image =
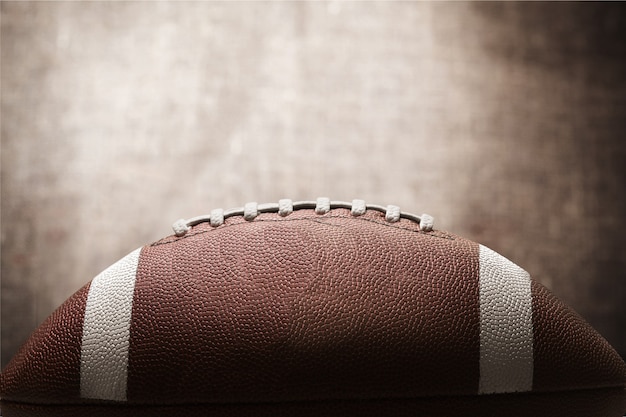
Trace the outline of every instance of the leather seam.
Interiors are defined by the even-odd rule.
[[[513,396],[544,396],[596,392],[611,392],[621,390],[626,391],[626,385],[608,386],[597,388],[587,388],[571,390],[536,391],[516,392],[485,394],[463,394],[451,395],[441,394],[422,396],[368,398],[337,398],[283,401],[271,401],[211,402],[205,403],[199,402],[181,403],[159,404],[106,401],[94,401],[63,403],[26,402],[1,399],[0,404],[31,407],[100,407],[139,408],[166,408],[189,407],[222,406],[256,406],[290,404],[327,403],[348,402],[372,402],[407,401],[422,400],[426,401],[435,399],[479,397],[483,398]]]
[[[416,230],[384,221],[378,221],[373,219],[363,218],[351,218],[352,220],[365,221],[379,225],[406,231],[436,238],[444,239],[453,241],[457,239],[447,233],[438,231],[430,231],[426,232],[421,230]],[[177,237],[173,240],[163,241],[165,239],[169,239],[173,236],[170,236],[150,244],[150,246],[157,246],[171,244],[185,239],[226,228],[249,224],[245,223],[224,224],[216,227],[211,227],[211,229],[188,233],[183,236]],[[274,223],[285,222],[310,221],[322,224],[332,225],[325,221],[328,219],[347,219],[347,217],[335,215],[333,216],[322,215],[317,218],[313,217],[309,218],[287,219],[288,218],[266,219],[256,219],[249,222],[256,222]]]

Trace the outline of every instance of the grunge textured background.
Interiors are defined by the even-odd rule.
[[[108,265],[143,244],[169,234],[172,221],[207,213],[213,208],[242,206],[246,201],[271,202],[280,198],[311,199],[324,195],[337,200],[360,198],[372,203],[396,204],[408,212],[433,214],[436,226],[481,242],[517,262],[583,315],[626,356],[626,139],[626,8],[624,4],[566,3],[252,2],[1,2],[1,8],[2,364],[6,363],[33,329],[62,301]]]

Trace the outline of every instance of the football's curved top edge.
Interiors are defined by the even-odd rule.
[[[316,213],[320,215],[328,213],[332,209],[340,208],[349,209],[353,216],[360,216],[368,210],[372,210],[385,213],[385,219],[389,222],[397,222],[402,218],[417,222],[421,230],[427,232],[433,230],[434,218],[427,214],[418,215],[401,211],[399,207],[394,205],[386,205],[367,204],[364,200],[355,199],[351,202],[339,201],[333,201],[325,197],[321,197],[314,201],[293,201],[289,199],[282,199],[277,203],[271,203],[259,204],[255,202],[247,203],[242,207],[227,210],[215,209],[208,215],[197,216],[187,220],[183,219],[177,220],[172,226],[176,236],[184,236],[192,227],[201,223],[209,223],[214,227],[220,226],[226,218],[237,216],[243,216],[246,220],[251,221],[261,213],[276,213],[283,217],[287,216],[295,210],[308,209],[314,209]]]

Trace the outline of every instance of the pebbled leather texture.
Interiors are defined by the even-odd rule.
[[[538,283],[530,281],[530,298],[513,297],[511,303],[532,302],[532,364],[531,392],[479,396],[481,376],[481,336],[480,285],[480,245],[441,231],[423,232],[416,223],[405,219],[390,224],[381,212],[369,211],[355,218],[348,209],[334,209],[323,215],[304,208],[284,216],[265,212],[249,221],[241,217],[229,217],[220,227],[200,223],[182,237],[171,236],[142,248],[133,279],[132,314],[129,328],[111,329],[111,344],[128,336],[128,365],[122,382],[127,385],[125,401],[103,402],[81,396],[81,355],[84,315],[90,284],[80,290],[47,320],[4,371],[0,381],[5,415],[110,415],[249,415],[370,415],[403,416],[423,412],[433,415],[472,410],[488,416],[507,406],[536,415],[558,415],[564,406],[584,416],[619,416],[624,410],[626,365],[602,337]],[[515,331],[502,329],[502,337],[517,341]],[[488,327],[497,333],[497,324]]]
[[[163,241],[144,249],[139,266],[130,344],[128,398],[132,403],[167,396],[192,402],[265,401],[305,401],[335,398],[367,398],[476,392],[478,383],[479,325],[477,272],[478,268],[477,245],[466,240],[423,234],[412,222],[390,224],[375,213],[354,219],[347,210],[334,210],[323,217],[306,210],[278,220],[276,215],[261,215],[250,223],[239,218],[220,228],[198,228],[183,239]],[[175,391],[160,382],[163,378],[171,380]],[[171,276],[185,277],[184,284]]]
[[[0,377],[0,393],[3,400],[14,399],[21,402],[44,403],[73,402],[79,400],[80,384],[80,359],[82,328],[85,308],[90,283],[79,290],[64,303],[36,330],[13,358],[4,370]]]

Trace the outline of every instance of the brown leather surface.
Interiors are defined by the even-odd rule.
[[[80,359],[83,319],[89,286],[88,283],[78,291],[56,310],[32,335],[18,353],[4,370],[0,379],[2,385],[0,391],[4,400],[13,400],[28,401],[36,403],[59,403],[75,401],[79,399],[80,387]]]
[[[586,322],[574,311],[555,297],[551,292],[538,282],[532,281],[533,303],[534,351],[534,378],[533,389],[538,391],[561,390],[606,387],[624,385],[626,380],[626,366],[615,350]]]
[[[623,389],[608,389],[544,394],[508,394],[460,397],[437,397],[422,399],[389,399],[369,401],[339,401],[239,404],[180,406],[167,407],[161,406],[147,407],[117,406],[109,404],[74,406],[40,407],[6,403],[2,404],[4,417],[177,417],[353,417],[414,417],[418,416],[439,417],[464,416],[479,417],[621,417],[626,408]]]
[[[144,249],[138,266],[129,355],[128,397],[129,403],[149,403],[281,401],[375,398],[476,393],[479,376],[478,244],[440,233],[421,233],[415,223],[403,220],[394,224],[385,221],[382,213],[371,211],[357,218],[342,208],[321,216],[310,210],[301,210],[283,218],[275,214],[262,214],[251,223],[239,218],[227,219],[227,224],[215,229],[203,224],[183,238],[169,238]]]
[[[476,396],[479,378],[478,244],[444,232],[422,233],[416,223],[406,220],[391,224],[376,210],[355,218],[344,208],[319,216],[311,210],[299,210],[286,217],[266,213],[249,222],[240,217],[228,218],[222,227],[200,224],[182,238],[171,236],[142,249],[134,295],[128,370],[128,403],[115,404],[79,399],[80,351],[84,312],[89,284],[77,292],[44,323],[1,375],[4,415],[97,415],[115,411],[116,415],[257,415],[295,416],[318,415],[441,415],[472,410],[488,416],[512,405],[519,414],[562,415],[565,406],[573,416],[619,416],[625,409],[626,365],[602,337],[540,284],[533,282],[534,382],[532,394]]]

